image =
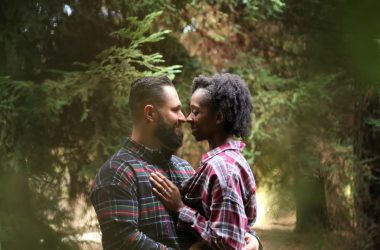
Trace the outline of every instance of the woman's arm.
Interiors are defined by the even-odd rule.
[[[182,200],[180,192],[176,186],[163,176],[158,173],[156,174],[151,174],[151,180],[154,186],[154,191],[168,209],[178,214],[179,226],[185,228],[191,228],[205,241],[213,248],[220,249],[242,249],[245,245],[244,235],[246,230],[247,221],[242,200],[236,194],[240,192],[233,192],[238,186],[230,188],[228,192],[222,191],[220,184],[217,180],[213,183],[211,196],[212,198],[212,205],[210,209],[210,219],[205,217],[192,208],[185,205]],[[253,235],[249,249],[257,249],[257,244],[253,243],[258,240]]]

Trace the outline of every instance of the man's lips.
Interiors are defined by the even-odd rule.
[[[175,127],[175,131],[180,132],[182,131],[181,127]]]

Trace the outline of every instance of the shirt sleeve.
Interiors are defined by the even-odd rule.
[[[100,225],[102,233],[102,242],[104,250],[123,249],[171,249],[153,240],[143,233],[138,230],[138,201],[135,193],[132,189],[128,189],[122,185],[110,185],[99,188],[93,191],[91,195],[91,200],[95,209]]]
[[[214,249],[240,249],[245,245],[244,236],[245,232],[250,230],[247,228],[248,222],[245,212],[238,181],[236,178],[229,178],[228,183],[220,179],[224,177],[216,176],[215,181],[209,182],[211,186],[211,191],[209,194],[211,197],[210,217],[207,218],[193,208],[186,206],[180,211],[178,218],[178,227],[182,229],[190,228]]]

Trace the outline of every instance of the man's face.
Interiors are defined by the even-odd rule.
[[[181,127],[182,123],[185,122],[185,117],[181,110],[181,103],[179,99],[178,95],[174,87],[168,86],[164,86],[163,90],[165,97],[165,102],[160,105],[157,109],[159,118],[154,133],[156,137],[160,140],[163,146],[171,150],[177,150],[182,144],[183,139],[183,135]]]

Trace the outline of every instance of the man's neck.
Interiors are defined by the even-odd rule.
[[[161,145],[160,144],[154,137],[154,136],[149,133],[148,133],[142,129],[136,128],[135,125],[132,129],[131,139],[136,142],[150,149],[155,150],[159,150],[161,149]]]

